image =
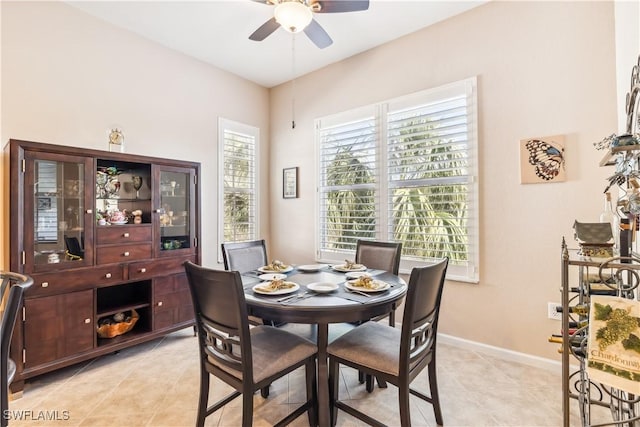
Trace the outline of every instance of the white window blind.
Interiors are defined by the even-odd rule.
[[[327,126],[319,130],[319,137],[321,141],[320,168],[321,195],[320,204],[320,219],[323,226],[320,236],[320,244],[323,249],[337,253],[354,251],[357,239],[375,238],[379,221],[379,213],[376,209],[380,197],[378,189],[379,178],[378,137],[375,117],[368,111],[364,111],[362,115],[355,115],[351,120],[333,125],[327,119]]]
[[[403,242],[401,267],[405,272],[416,266],[422,266],[446,256],[450,258],[448,278],[469,281],[478,281],[478,235],[476,82],[474,78],[433,89],[424,91],[359,110],[319,119],[316,124],[320,175],[318,229],[319,257],[327,261],[338,261],[353,255],[357,239],[374,239]]]
[[[258,189],[257,185],[258,143],[259,132],[257,128],[221,118],[219,122],[219,151],[220,211],[220,238],[222,242],[236,242],[256,239],[258,227]]]

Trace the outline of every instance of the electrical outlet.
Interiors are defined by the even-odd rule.
[[[556,307],[561,305],[559,303],[549,302],[548,303],[548,317],[549,319],[558,320],[562,320],[562,313],[557,311]]]

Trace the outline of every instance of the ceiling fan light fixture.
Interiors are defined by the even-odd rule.
[[[298,33],[308,26],[312,19],[312,13],[309,7],[304,4],[297,1],[287,1],[277,5],[274,12],[275,20],[286,30],[292,33]]]

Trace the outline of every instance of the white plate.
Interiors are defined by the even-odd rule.
[[[360,266],[356,268],[347,269],[344,265],[333,265],[332,267],[335,271],[344,272],[364,271],[368,268],[367,267],[361,264],[355,264]]]
[[[118,225],[122,225],[127,223],[129,221],[127,220],[123,220],[121,221],[110,221],[109,220],[110,224]]]
[[[336,290],[339,288],[337,284],[328,282],[315,282],[307,285],[305,286],[309,289],[315,292],[320,293],[328,293]]]
[[[344,275],[349,279],[355,279],[360,278],[360,277],[369,275],[369,273],[362,271],[358,271],[354,272],[348,272]]]
[[[262,274],[258,276],[261,280],[266,281],[285,279],[287,277],[286,274],[274,273],[265,273],[267,274]]]
[[[284,289],[280,289],[272,292],[261,290],[262,286],[266,286],[271,282],[263,282],[256,285],[252,288],[255,293],[266,295],[280,295],[292,293],[297,291],[301,287],[297,284],[295,282],[293,287]]]
[[[284,273],[289,272],[293,270],[293,267],[291,266],[287,266],[285,269],[276,271],[267,269],[266,266],[265,266],[258,268],[259,269],[257,270],[263,273]]]
[[[313,264],[311,265],[301,265],[296,268],[299,270],[305,272],[315,272],[320,270],[326,267],[326,264]]]
[[[346,288],[363,292],[379,292],[384,291],[390,288],[389,284],[385,282],[377,280],[374,280],[373,283],[378,285],[380,287],[376,289],[372,289],[358,286],[355,286],[351,283],[356,282],[356,280],[346,281],[345,286]]]

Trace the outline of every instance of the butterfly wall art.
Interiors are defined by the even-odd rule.
[[[524,139],[520,141],[520,159],[521,183],[525,184],[532,183],[540,183],[561,182],[566,181],[564,139],[563,135],[549,136]]]

